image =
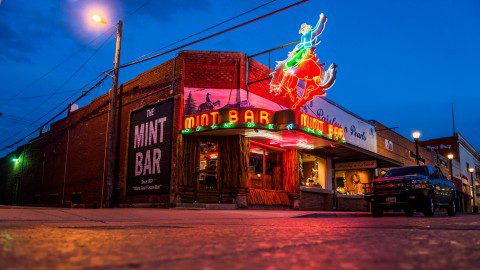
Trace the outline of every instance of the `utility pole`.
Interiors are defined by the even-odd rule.
[[[107,150],[107,173],[106,178],[107,182],[106,189],[106,207],[114,207],[114,198],[119,194],[114,194],[114,191],[117,184],[116,181],[116,175],[115,152],[116,149],[115,144],[116,114],[116,100],[118,84],[121,43],[123,25],[123,21],[121,19],[117,25],[116,51],[115,52],[113,75],[113,80],[112,87],[110,93],[110,107],[109,112]]]

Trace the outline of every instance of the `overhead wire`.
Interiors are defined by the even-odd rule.
[[[104,73],[106,75],[93,87],[83,93],[73,102],[77,102],[92,90],[96,88],[108,77],[112,70],[107,71],[100,74],[94,79],[89,82],[83,86],[80,90],[84,89],[86,87],[94,81],[101,77]],[[2,148],[0,151],[5,150],[14,146],[39,130],[64,112],[68,109],[68,107],[64,109],[53,118],[52,118],[35,130],[31,132],[21,139],[12,144]],[[98,51],[106,42],[110,37],[109,37],[95,50],[94,54],[89,57],[74,73],[70,78],[65,81],[59,89],[67,83],[78,71],[82,69],[85,65]],[[50,113],[58,108],[63,104],[73,97],[76,94],[73,94],[55,106],[46,113],[31,123],[33,124],[39,121]],[[151,0],[147,0],[141,5],[140,5],[134,10],[125,16],[125,19],[137,12],[142,8],[148,4]],[[0,145],[4,143],[23,132],[21,129],[20,131],[7,138],[0,142]],[[89,45],[95,41],[102,36],[110,31],[116,27],[112,26],[107,30],[90,42]],[[52,72],[64,63],[60,63],[48,72],[40,77],[43,78]],[[70,56],[72,57],[77,54],[75,53]],[[38,81],[37,80],[30,84],[32,84]],[[20,95],[16,95],[17,98]],[[86,47],[87,45],[83,46]]]
[[[131,61],[127,63],[119,66],[119,69],[124,68],[151,60],[161,56],[181,49],[201,42],[220,35],[231,31],[250,24],[281,12],[304,3],[310,0],[301,0],[292,4],[247,21],[217,32],[207,36],[163,52],[155,54],[151,56],[138,60]],[[66,111],[69,108],[67,107],[48,120],[48,121],[35,130],[31,132],[22,138],[4,147],[0,148],[0,152],[1,151],[11,148],[24,140],[39,130],[52,121],[57,117]],[[110,76],[112,69],[107,72],[102,73],[106,74],[99,82],[80,95],[74,102],[76,102],[82,98],[91,91],[97,87],[100,86],[103,81]],[[54,109],[49,111],[50,112],[59,107],[57,105]],[[0,145],[6,141],[9,139],[0,142]],[[40,119],[44,117],[43,115]]]
[[[302,0],[292,4],[276,10],[255,18],[239,24],[220,31],[202,38],[193,41],[166,51],[159,53],[153,55],[139,60],[129,62],[120,66],[120,68],[123,68],[142,63],[156,58],[164,55],[184,48],[201,42],[203,41],[220,35],[231,31],[244,26],[271,16],[291,8],[309,1],[310,0]]]
[[[278,1],[279,0],[272,0],[260,5],[255,7],[239,14],[224,20],[198,32],[192,34],[175,41],[164,46],[149,53],[143,55],[132,60],[132,61],[136,61],[144,58],[155,53],[165,49],[181,42],[189,39],[196,36],[218,27],[228,22],[232,21],[259,9]]]
[[[85,61],[58,87],[51,93],[48,96],[44,101],[34,108],[27,113],[20,117],[20,120],[25,120],[26,117],[33,114],[37,109],[43,106],[43,102],[45,102],[53,96],[56,91],[57,91],[67,84],[79,71],[83,69],[83,68],[96,54],[105,43],[109,40],[111,36],[104,40],[104,41],[94,52],[89,58]],[[52,108],[45,113],[31,122],[34,123],[38,122],[49,114],[61,106],[70,99],[74,97],[77,93],[77,92],[82,90],[91,83],[102,75],[98,75],[95,79],[83,86],[73,94],[68,97],[60,102]],[[22,129],[8,137],[0,142],[0,145],[21,134],[23,131]]]

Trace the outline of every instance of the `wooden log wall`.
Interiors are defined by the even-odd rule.
[[[299,193],[300,184],[299,165],[299,152],[296,150],[286,150],[283,154],[283,170],[284,186],[284,190],[290,193]]]

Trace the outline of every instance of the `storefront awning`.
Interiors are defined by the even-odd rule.
[[[258,142],[275,147],[279,147],[283,149],[297,149],[310,154],[319,156],[330,155],[337,162],[361,161],[368,160],[376,160],[378,168],[386,168],[402,166],[402,163],[348,143],[337,142],[312,135],[308,133],[300,131],[288,131],[286,130],[276,131],[235,129],[230,129],[226,130],[213,130],[200,133],[194,133],[189,135],[213,136],[244,135]]]
[[[387,168],[394,167],[403,166],[403,163],[397,161],[367,150],[347,143],[345,144],[334,144],[327,146],[310,150],[309,150],[312,154],[319,153],[326,153],[333,156],[334,162],[348,162],[355,161],[376,160],[377,162],[377,168]]]

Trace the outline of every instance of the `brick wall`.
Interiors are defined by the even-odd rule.
[[[18,193],[22,204],[49,205],[53,206],[68,205],[72,202],[90,207],[100,207],[102,194],[105,194],[104,169],[105,148],[108,112],[108,93],[104,93],[89,104],[71,113],[65,118],[51,124],[50,131],[18,149],[0,161],[0,187],[1,203],[12,204],[15,199],[13,194]],[[171,195],[161,195],[126,196],[127,155],[130,113],[147,105],[159,102],[170,97],[174,97],[174,125],[172,149],[172,169],[176,164],[175,156],[177,139],[180,130],[183,105],[183,86],[207,88],[245,88],[245,55],[241,53],[225,52],[181,51],[177,57],[147,71],[120,86],[118,92],[117,154],[118,176],[121,203],[125,205],[140,203],[147,203],[168,205],[175,195],[175,177],[172,177]],[[20,155],[25,152],[25,160],[22,170],[13,170],[12,157]],[[15,192],[18,188],[22,192]],[[110,83],[107,79],[106,84]]]

